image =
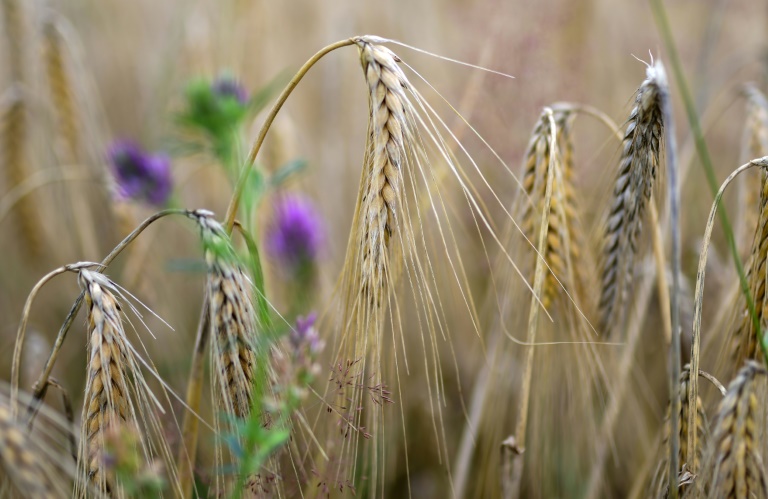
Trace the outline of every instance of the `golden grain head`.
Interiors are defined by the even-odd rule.
[[[748,361],[729,385],[726,395],[720,404],[715,427],[708,451],[712,460],[706,476],[711,480],[710,495],[714,497],[736,497],[740,498],[757,497],[763,498],[768,497],[765,472],[760,452],[760,445],[758,439],[758,406],[756,388],[758,377],[763,378],[767,371],[757,362]]]

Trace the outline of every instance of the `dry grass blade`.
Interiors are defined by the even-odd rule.
[[[663,83],[655,66],[649,66],[646,79],[637,91],[634,107],[630,114],[624,137],[622,154],[609,208],[605,232],[601,278],[601,293],[599,303],[601,317],[600,326],[604,334],[622,326],[625,305],[630,286],[639,237],[641,233],[644,213],[652,192],[657,173],[663,130],[661,100]]]
[[[80,472],[99,493],[124,496],[123,485],[106,457],[108,453],[105,446],[110,434],[134,427],[144,434],[137,434],[134,452],[139,453],[145,462],[149,464],[157,457],[162,457],[169,468],[169,478],[174,479],[175,473],[169,449],[162,436],[155,412],[158,403],[146,384],[134,351],[124,331],[117,297],[120,293],[116,285],[102,274],[82,269],[79,280],[85,292],[89,338],[89,353],[86,388],[82,417],[81,441],[78,456]],[[78,486],[77,495],[84,496],[87,492]],[[150,433],[159,438],[153,443]]]
[[[729,386],[725,397],[719,406],[717,420],[710,448],[711,456],[710,471],[703,476],[711,476],[708,494],[711,497],[721,497],[744,498],[754,497],[763,498],[768,497],[765,470],[759,450],[757,421],[758,413],[758,402],[756,392],[757,375],[766,375],[765,369],[755,362],[748,361]]]

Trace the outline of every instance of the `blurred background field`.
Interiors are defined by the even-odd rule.
[[[354,35],[371,34],[393,39],[432,53],[513,75],[512,79],[393,45],[389,46],[452,104],[518,175],[529,136],[543,107],[563,100],[597,107],[622,126],[647,68],[638,60],[668,59],[647,2],[573,1],[388,0],[383,2],[307,1],[184,0],[113,2],[82,0],[3,2],[21,5],[23,39],[3,35],[0,53],[0,106],[4,113],[23,94],[26,133],[19,139],[25,152],[25,177],[48,178],[13,206],[5,204],[21,179],[9,174],[7,153],[14,139],[1,143],[0,208],[0,329],[0,379],[8,379],[14,338],[27,293],[43,274],[64,263],[102,259],[136,223],[155,211],[145,203],[128,201],[115,211],[113,170],[108,158],[111,143],[127,139],[170,156],[174,206],[208,209],[223,218],[233,186],[222,168],[209,156],[184,149],[185,135],[174,118],[185,108],[184,90],[189,80],[231,75],[252,95],[272,84],[279,89],[303,62],[323,46]],[[445,451],[433,436],[433,414],[422,404],[426,385],[421,346],[415,336],[406,340],[414,365],[394,398],[403,411],[408,438],[411,491],[414,497],[445,497],[449,493],[469,404],[492,344],[512,353],[491,371],[495,390],[509,390],[499,401],[493,423],[477,429],[465,497],[499,497],[500,442],[514,430],[522,348],[503,336],[501,347],[489,339],[495,314],[492,277],[513,276],[510,266],[494,264],[500,253],[485,227],[479,230],[457,184],[449,174],[442,185],[468,278],[466,287],[478,304],[481,332],[478,336],[438,248],[431,256],[444,292],[440,297],[451,338],[438,346],[444,389]],[[265,172],[275,172],[290,161],[305,160],[306,166],[264,197],[250,229],[263,239],[273,223],[275,202],[288,192],[308,197],[315,206],[324,232],[313,279],[298,311],[294,308],[297,290],[278,258],[264,254],[269,300],[290,318],[313,311],[332,315],[334,290],[344,262],[366,140],[367,96],[356,47],[347,47],[327,55],[308,73],[277,118],[258,161]],[[746,81],[764,89],[768,79],[768,6],[752,0],[670,0],[664,3],[702,121],[719,181],[744,161],[745,104],[740,92]],[[158,339],[142,336],[157,370],[177,393],[184,394],[202,298],[203,278],[199,237],[188,223],[168,219],[152,226],[106,273],[148,305],[175,330],[148,316],[147,321]],[[662,346],[657,302],[649,306],[626,405],[607,460],[601,497],[626,497],[655,448],[667,404],[667,352]],[[531,423],[524,495],[534,497],[583,496],[600,425],[553,416],[568,397],[542,391],[531,403]],[[598,241],[621,150],[606,128],[585,115],[575,124],[575,187],[582,210],[582,225],[590,241]],[[680,156],[692,168],[682,187],[683,280],[693,289],[700,241],[712,199],[696,156],[674,78],[669,70]],[[31,312],[21,387],[29,390],[78,291],[76,279],[64,274],[45,287]],[[519,195],[519,185],[443,101],[414,72],[405,72],[462,141],[504,203],[511,207]],[[82,314],[76,322],[53,373],[80,407],[86,355]],[[73,104],[71,124],[63,121],[50,84],[50,45],[43,26],[56,25]],[[716,228],[712,272],[708,280],[709,304],[724,300],[718,293],[736,280],[720,231]],[[567,378],[567,360],[582,355],[572,346],[547,346],[538,351],[540,363]],[[522,340],[531,296],[523,292],[513,305],[507,332]],[[397,498],[409,490],[401,457],[388,476],[385,495]],[[505,217],[489,190],[481,187],[477,195],[489,206],[498,234],[504,233]],[[247,124],[241,147],[246,151],[263,121],[263,111]],[[512,237],[514,257],[525,267],[533,260],[531,249]],[[20,85],[11,60],[14,43],[20,43],[23,71]],[[597,349],[610,371],[621,346]],[[736,189],[724,198],[730,214],[740,208]],[[178,444],[178,429],[166,420],[169,443]],[[417,327],[405,303],[406,335]],[[201,461],[212,453],[210,440],[202,439]],[[329,320],[319,334],[332,345]],[[717,315],[719,304],[705,310],[705,319]],[[570,438],[593,443],[559,445]],[[398,441],[391,446],[394,455],[404,452]],[[508,279],[519,288],[523,283],[516,275]],[[329,350],[320,365],[331,365]]]

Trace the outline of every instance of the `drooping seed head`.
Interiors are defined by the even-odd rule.
[[[226,232],[220,224],[214,220],[210,212],[199,210],[192,214],[201,228],[205,259],[208,268],[206,285],[209,302],[213,387],[216,392],[221,409],[232,415],[243,418],[248,416],[251,410],[255,356],[254,349],[256,337],[256,318],[252,303],[251,285],[239,263],[236,253]]]
[[[709,476],[711,480],[710,496],[740,498],[758,497],[763,498],[768,497],[764,465],[760,453],[760,446],[758,440],[758,418],[759,412],[756,391],[758,376],[765,376],[766,370],[756,362],[748,361],[728,387],[726,395],[720,404],[718,411],[717,421],[711,442],[710,449],[713,459]]]
[[[662,111],[662,95],[667,92],[667,80],[663,67],[658,63],[648,67],[647,76],[637,92],[634,107],[629,117],[624,137],[622,154],[609,208],[605,230],[603,252],[601,294],[599,304],[601,312],[601,327],[604,332],[610,331],[622,317],[634,270],[634,261],[638,246],[646,206],[650,199],[658,169],[663,130]]]

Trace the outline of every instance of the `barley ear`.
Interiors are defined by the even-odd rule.
[[[617,178],[614,185],[606,222],[602,255],[601,288],[599,303],[601,314],[600,328],[605,334],[623,326],[622,321],[634,270],[634,262],[638,247],[646,206],[650,199],[658,169],[663,130],[662,107],[662,91],[666,84],[654,66],[649,66],[646,78],[636,93],[635,102],[627,123]]]
[[[756,438],[758,430],[757,426],[758,404],[756,392],[758,376],[762,378],[766,373],[765,369],[755,362],[748,361],[730,384],[725,397],[720,404],[713,436],[709,450],[712,456],[709,471],[705,476],[710,476],[709,496],[743,498],[755,497],[764,498],[768,497],[765,470]]]

